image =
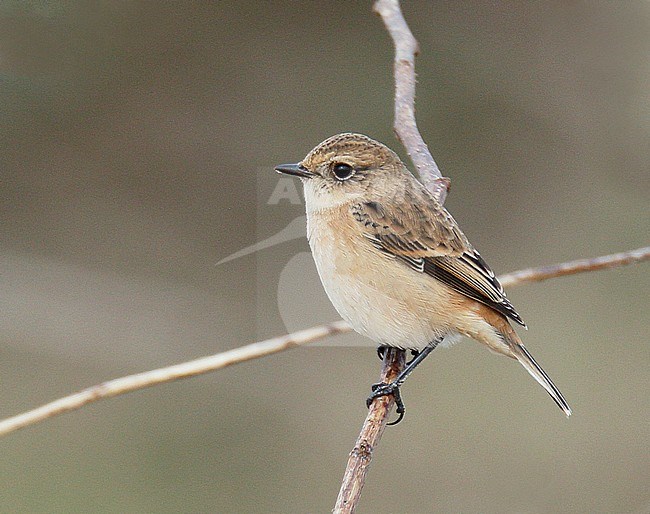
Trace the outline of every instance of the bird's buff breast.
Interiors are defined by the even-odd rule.
[[[375,248],[363,235],[362,226],[353,219],[347,204],[333,208],[307,212],[307,225],[309,242],[317,269],[326,293],[337,311],[357,332],[372,339],[376,344],[421,349],[435,339],[453,332],[454,324],[440,307],[454,301],[453,294],[444,286],[430,277],[419,274],[403,263]]]

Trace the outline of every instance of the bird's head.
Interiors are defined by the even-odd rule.
[[[343,133],[329,138],[317,145],[300,163],[275,166],[275,170],[280,173],[297,176],[302,180],[305,190],[305,197],[308,211],[331,208],[346,203],[374,197],[395,194],[402,189],[406,178],[410,174],[396,153],[383,144],[361,134]]]

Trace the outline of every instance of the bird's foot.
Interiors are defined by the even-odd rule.
[[[402,400],[399,386],[396,382],[388,383],[379,382],[371,386],[372,391],[371,395],[367,398],[366,403],[367,407],[369,408],[373,401],[377,398],[384,396],[392,395],[394,398],[396,406],[396,410],[398,417],[396,421],[386,424],[391,426],[398,424],[403,419],[405,412],[405,406]]]
[[[413,359],[407,362],[406,361],[406,366],[410,365],[413,361],[420,353],[420,351],[415,349],[411,349],[410,352],[413,358]]]

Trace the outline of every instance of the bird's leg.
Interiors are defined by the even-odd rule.
[[[376,398],[389,395],[393,395],[396,403],[396,411],[399,416],[397,420],[387,425],[396,425],[403,419],[405,412],[405,407],[400,394],[400,387],[417,366],[435,349],[442,340],[441,338],[432,342],[428,345],[413,358],[396,378],[392,383],[378,383],[371,385],[372,393],[367,399],[366,403],[368,408]]]
[[[381,361],[383,361],[385,354],[385,353],[389,347],[385,346],[378,346],[376,350],[378,356]],[[415,357],[419,355],[420,351],[415,349],[411,349],[410,352],[413,357]],[[407,367],[413,361],[411,360],[406,363]]]

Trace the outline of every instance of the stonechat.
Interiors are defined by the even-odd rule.
[[[524,322],[507,298],[495,274],[465,236],[454,219],[440,203],[409,171],[397,154],[384,145],[361,134],[345,133],[330,137],[318,145],[299,163],[276,166],[276,172],[299,177],[303,183],[307,218],[307,235],[317,270],[328,297],[340,315],[359,333],[369,338],[381,347],[395,347],[412,350],[416,356],[395,381],[389,384],[375,384],[367,405],[380,396],[394,394],[400,421],[404,413],[399,388],[410,373],[436,346],[451,344],[461,336],[466,336],[486,345],[492,351],[516,359],[548,393],[568,417],[572,410],[555,384],[527,350],[510,324],[510,320],[525,327]]]

